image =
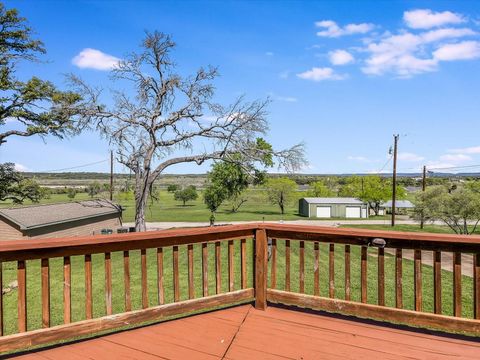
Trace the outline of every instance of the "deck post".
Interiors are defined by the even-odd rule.
[[[255,229],[255,240],[256,245],[255,252],[255,308],[261,310],[265,310],[267,306],[266,294],[267,290],[268,257],[267,246],[267,235],[265,229]]]

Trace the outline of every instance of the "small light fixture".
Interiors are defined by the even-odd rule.
[[[371,246],[381,248],[385,248],[386,244],[386,243],[385,239],[379,238],[374,238],[369,241],[369,246]]]

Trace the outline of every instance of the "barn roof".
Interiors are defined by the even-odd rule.
[[[348,197],[306,197],[308,198],[304,198],[304,199],[307,203],[316,204],[364,204],[364,202],[356,198]]]
[[[120,206],[102,199],[92,200],[74,202],[13,207],[0,209],[0,216],[5,218],[19,226],[21,230],[26,230],[74,221],[92,218],[110,214],[121,214],[122,210]]]

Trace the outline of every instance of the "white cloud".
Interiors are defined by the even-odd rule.
[[[403,153],[399,153],[398,155],[398,159],[402,161],[411,162],[416,162],[424,160],[425,158],[416,154],[412,153],[405,152]]]
[[[413,75],[438,70],[438,65],[440,61],[467,59],[472,59],[480,56],[480,46],[478,42],[474,41],[464,41],[459,43],[453,44],[440,45],[431,55],[429,51],[427,45],[447,39],[455,39],[476,34],[473,30],[466,28],[457,29],[451,28],[433,30],[417,34],[406,32],[395,35],[387,35],[379,41],[369,43],[365,49],[370,55],[365,61],[365,66],[361,68],[363,72],[370,75],[382,75],[386,73],[393,73],[401,77],[410,77]]]
[[[480,154],[480,146],[475,146],[471,147],[454,149],[449,150],[450,153],[461,154]]]
[[[269,51],[270,52],[266,52],[265,55],[268,56],[274,56],[274,53]]]
[[[99,50],[88,48],[84,49],[77,55],[72,59],[72,63],[77,66],[81,68],[86,68],[100,70],[110,70],[117,66],[120,60],[120,59],[114,56],[104,53]]]
[[[342,80],[346,78],[346,75],[338,74],[331,68],[327,67],[320,68],[318,67],[313,67],[312,69],[296,75],[300,78],[308,80],[316,81],[317,82],[327,80]]]
[[[362,156],[347,156],[347,159],[352,161],[365,162],[363,163],[376,162],[366,157]]]
[[[29,170],[27,167],[19,163],[15,163],[14,167],[16,171],[23,172],[25,172]]]
[[[428,43],[435,42],[446,39],[452,39],[468,36],[478,35],[476,32],[468,28],[443,28],[441,29],[431,30],[420,34],[421,37],[424,43]]]
[[[449,11],[438,12],[434,12],[429,9],[416,9],[418,10],[404,11],[403,18],[407,26],[414,29],[427,29],[442,26],[448,24],[456,24],[460,23],[465,22],[465,19],[459,14],[454,13]]]
[[[473,159],[469,156],[464,154],[448,154],[440,156],[440,160],[444,162],[457,163],[461,163],[463,162],[470,161]]]
[[[429,161],[427,164],[427,169],[431,170],[440,170],[444,169],[445,170],[449,170],[449,168],[454,168],[456,165],[452,163],[443,162],[437,161]]]
[[[480,42],[476,41],[464,41],[459,43],[442,45],[436,50],[433,53],[434,58],[441,61],[467,60],[478,58],[480,57]]]
[[[437,63],[434,59],[420,58],[417,54],[422,41],[421,37],[410,33],[389,36],[377,42],[373,42],[368,45],[366,50],[370,53],[369,57],[365,60],[365,66],[361,69],[364,73],[372,75],[382,75],[389,72],[395,73],[401,77],[408,77],[414,74],[437,70]]]
[[[343,50],[333,50],[328,53],[328,59],[332,65],[342,65],[354,62],[361,64],[361,69],[364,74],[378,76],[388,74],[401,78],[409,78],[418,74],[438,71],[442,61],[467,60],[480,58],[480,33],[466,25],[454,26],[461,24],[475,22],[463,15],[449,11],[438,12],[427,9],[418,9],[404,12],[403,17],[405,23],[409,29],[388,30],[380,34],[374,31],[375,26],[369,23],[353,24],[342,26],[332,20],[325,20],[314,23],[318,29],[317,35],[323,37],[337,38],[341,36],[353,34],[368,34],[357,41],[361,41],[360,47],[350,44],[349,49],[355,49],[355,59],[350,52]],[[330,77],[317,69],[330,69],[319,67],[298,75],[302,77],[312,79],[316,77],[319,81]],[[465,37],[475,37],[469,40]],[[339,77],[345,78],[345,75]]]
[[[353,62],[354,61],[354,57],[347,51],[343,50],[336,50],[328,53],[330,62],[334,65],[345,65]]]
[[[316,27],[324,29],[317,32],[317,36],[334,38],[346,35],[359,34],[364,34],[369,32],[374,29],[374,25],[369,23],[353,24],[348,24],[342,28],[335,22],[331,20],[324,20],[315,23]]]
[[[276,100],[287,102],[297,102],[298,100],[298,99],[294,97],[284,96],[278,96],[277,95]]]

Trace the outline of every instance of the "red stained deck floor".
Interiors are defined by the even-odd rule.
[[[480,359],[480,342],[444,336],[428,334],[342,318],[334,317],[270,306],[266,311],[259,311],[248,305],[244,305],[149,326],[22,355],[18,359],[166,359],[364,359]]]

